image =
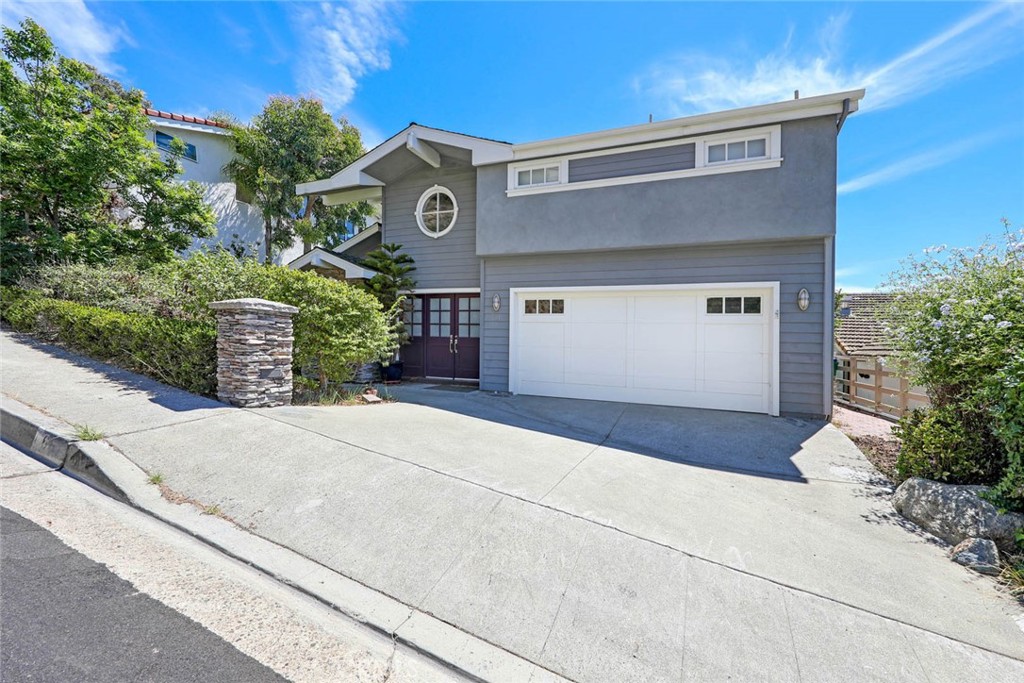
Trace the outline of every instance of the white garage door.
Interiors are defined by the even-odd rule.
[[[514,311],[510,339],[510,389],[515,393],[536,395],[733,410],[777,414],[773,369],[776,363],[774,286],[767,282],[758,286],[738,285],[640,289],[610,288],[578,288],[546,291],[512,290]]]

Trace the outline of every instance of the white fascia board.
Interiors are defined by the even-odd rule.
[[[380,224],[378,223],[370,228],[364,230],[358,233],[338,246],[335,253],[343,253],[348,249],[366,240],[380,232]]]
[[[415,131],[410,131],[406,138],[406,148],[412,153],[432,167],[438,169],[441,165],[441,157],[438,151],[425,142],[418,138]]]
[[[513,160],[512,150],[513,146],[507,143],[497,142],[436,129],[416,125],[411,127],[411,133],[415,134],[418,139],[470,150],[472,155],[472,165],[477,166]]]
[[[149,116],[148,118],[154,128],[165,128],[185,130],[223,136],[230,136],[232,131],[218,127],[173,120],[160,117]]]
[[[316,248],[290,262],[288,266],[293,269],[300,269],[307,266],[315,266],[330,265],[345,271],[346,279],[361,278],[370,280],[377,272],[349,261],[336,254],[320,248]]]
[[[323,201],[326,206],[334,206],[361,201],[380,201],[382,197],[382,187],[357,187],[349,189],[333,192],[325,193],[321,195]]]
[[[372,186],[383,187],[385,183],[365,173],[364,169],[396,150],[407,145],[410,137],[421,141],[437,143],[470,150],[472,154],[472,162],[474,166],[512,160],[512,146],[506,143],[495,142],[417,125],[412,125],[387,140],[365,154],[357,160],[327,179],[297,185],[296,190],[297,195],[321,194],[360,187]]]
[[[857,112],[859,100],[865,95],[861,89],[769,104],[679,118],[664,121],[514,145],[513,152],[515,161],[634,144],[640,144],[677,137],[692,136],[733,128],[745,128],[842,113],[844,100],[850,100],[849,113]]]

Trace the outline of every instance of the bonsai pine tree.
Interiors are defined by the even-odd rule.
[[[378,298],[392,326],[396,347],[404,345],[410,339],[403,320],[403,304],[406,299],[405,293],[414,288],[417,283],[411,274],[415,269],[413,258],[407,254],[399,253],[402,247],[399,243],[382,244],[380,248],[366,255],[363,261],[365,266],[378,272],[365,285],[368,291]]]

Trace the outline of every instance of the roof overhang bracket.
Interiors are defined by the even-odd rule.
[[[439,168],[441,165],[441,156],[437,150],[417,137],[414,131],[410,131],[407,136],[406,141],[406,148],[415,155],[434,168]]]

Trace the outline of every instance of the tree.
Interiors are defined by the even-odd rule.
[[[328,207],[314,197],[304,198],[296,196],[296,185],[330,176],[363,154],[359,131],[342,118],[337,125],[318,99],[273,96],[249,125],[232,126],[236,157],[225,166],[225,171],[260,208],[264,223],[265,263],[271,263],[273,250],[288,246],[298,234],[307,243],[323,243],[344,228],[345,221],[367,215],[372,211],[368,204]]]
[[[415,287],[416,281],[410,274],[415,270],[414,259],[407,254],[401,254],[402,244],[382,244],[380,248],[369,253],[363,260],[365,266],[378,272],[366,284],[366,289],[377,297],[394,330],[396,349],[407,342],[409,337],[402,319],[402,304],[405,299],[405,293]]]
[[[0,229],[3,241],[3,282],[11,282],[39,263],[56,260],[104,264],[125,255],[149,263],[165,261],[200,237],[212,235],[215,219],[197,184],[174,181],[181,170],[177,157],[185,151],[180,141],[172,147],[172,154],[165,159],[147,138],[150,123],[143,113],[144,95],[140,90],[128,90],[87,64],[59,55],[44,29],[30,19],[25,19],[18,30],[4,27],[0,65]]]

